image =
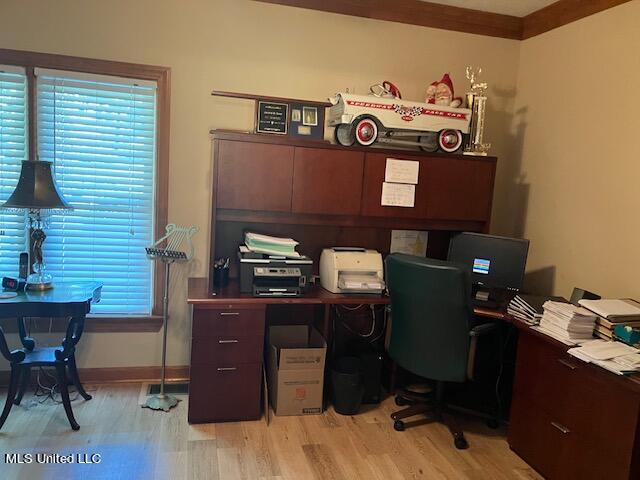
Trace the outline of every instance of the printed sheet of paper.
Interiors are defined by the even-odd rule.
[[[426,253],[428,238],[428,231],[400,230],[392,230],[391,235],[390,253],[395,253],[395,252],[424,257]]]
[[[383,182],[382,190],[381,203],[382,206],[414,207],[415,197],[415,185],[409,184],[393,183]]]
[[[418,184],[419,165],[418,161],[401,160],[389,158],[387,158],[385,170],[385,182],[401,183],[408,184]]]

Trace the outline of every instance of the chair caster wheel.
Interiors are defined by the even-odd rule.
[[[405,426],[404,422],[400,420],[396,420],[393,425],[395,430],[398,431],[403,431],[405,430]]]
[[[466,449],[469,447],[468,443],[463,435],[459,435],[461,436],[455,436],[454,439],[454,444],[457,449],[461,450]]]
[[[499,421],[496,419],[488,419],[486,423],[487,426],[492,429],[497,429],[499,426]]]
[[[398,406],[404,406],[409,405],[409,404],[408,400],[403,397],[400,396],[396,396],[395,399],[395,404]]]

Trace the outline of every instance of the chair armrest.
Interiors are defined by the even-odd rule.
[[[489,322],[490,323],[484,323],[476,326],[472,328],[469,332],[469,337],[478,337],[497,329],[498,325],[497,323],[493,323]]]
[[[477,346],[477,338],[497,329],[499,324],[490,322],[474,326],[469,332],[470,341],[468,361],[467,364],[467,377],[469,380],[473,380],[475,367],[475,358]]]

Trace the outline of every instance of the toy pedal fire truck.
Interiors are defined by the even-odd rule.
[[[369,146],[375,143],[385,143],[406,146],[418,146],[426,152],[435,152],[439,150],[448,153],[462,151],[463,135],[469,134],[472,113],[470,109],[402,100],[396,87],[385,81],[382,85],[371,86],[371,95],[358,95],[347,93],[338,93],[329,99],[332,105],[328,112],[328,125],[335,127],[335,138],[340,145],[350,146],[356,143],[363,146]]]

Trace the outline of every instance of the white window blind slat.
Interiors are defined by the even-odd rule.
[[[37,69],[38,150],[40,159],[54,162],[55,177],[59,187],[75,210],[51,216],[46,232],[45,257],[48,271],[58,280],[71,281],[95,280],[104,282],[102,300],[92,308],[92,313],[111,315],[145,315],[151,313],[153,293],[153,265],[146,257],[144,248],[153,242],[154,214],[154,190],[156,130],[156,89],[153,83],[112,77]]]
[[[21,167],[21,161],[27,159],[27,86],[24,68],[0,65],[0,204],[4,203],[15,189],[19,178]],[[0,275],[18,276],[19,253],[27,251],[27,239],[24,214],[0,209]]]

